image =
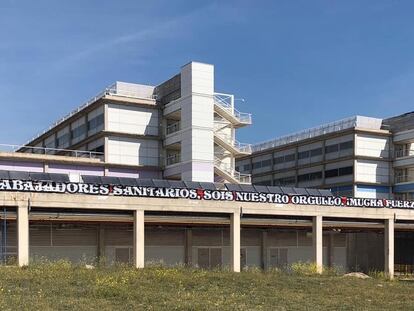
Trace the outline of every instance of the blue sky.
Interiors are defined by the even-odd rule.
[[[253,143],[357,114],[379,117],[386,117],[414,110],[414,2],[390,0],[344,1],[327,0],[223,1],[195,1],[79,0],[63,1],[41,0],[32,1],[0,0],[0,143],[21,144],[116,80],[156,85],[179,71],[180,66],[192,60],[215,64],[216,74],[216,90],[235,94],[246,102],[238,102],[239,110],[253,113],[254,126],[239,131],[239,140]]]

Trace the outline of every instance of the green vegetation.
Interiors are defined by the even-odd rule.
[[[0,267],[0,310],[414,310],[414,283],[400,280],[388,281],[381,277],[366,279],[358,279],[339,275],[332,270],[320,276],[313,274],[313,267],[302,264],[292,265],[290,272],[282,272],[275,270],[264,273],[254,269],[238,274],[226,271],[208,271],[184,268],[164,268],[155,266],[140,270],[125,266],[89,269],[62,261],[54,263],[35,264],[25,268],[7,267]]]

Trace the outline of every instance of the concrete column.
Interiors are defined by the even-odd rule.
[[[314,216],[313,218],[312,235],[313,243],[312,248],[313,246],[314,261],[316,265],[318,273],[322,273],[323,265],[323,246],[322,237],[323,233],[322,228],[322,216]]]
[[[263,270],[267,270],[268,269],[267,254],[267,244],[268,234],[267,230],[263,230],[262,232],[261,245],[261,265]]]
[[[188,266],[192,266],[192,230],[193,229],[189,228],[185,230],[185,264]]]
[[[144,215],[144,211],[140,210],[135,210],[134,213],[134,243],[133,247],[134,251],[134,266],[137,268],[144,268],[145,256],[144,257],[145,238]]]
[[[21,266],[27,266],[29,263],[29,212],[28,210],[29,208],[27,203],[23,203],[17,207],[17,239],[18,251],[17,249],[18,265]]]
[[[103,224],[99,224],[98,231],[98,249],[97,253],[98,257],[98,261],[102,261],[104,259],[105,253],[105,233]]]
[[[385,222],[384,230],[384,234],[385,262],[385,272],[391,280],[394,276],[394,219],[386,219]]]
[[[239,212],[235,212],[230,215],[230,236],[231,258],[231,267],[234,272],[240,272],[240,229],[241,231],[240,222],[240,214]]]

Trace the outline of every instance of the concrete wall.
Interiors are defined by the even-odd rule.
[[[158,109],[153,109],[141,107],[130,106],[112,103],[108,105],[108,130],[110,131],[141,135],[159,135],[159,126]]]
[[[130,165],[158,166],[160,159],[160,152],[158,140],[152,139],[144,139],[110,136],[108,139],[107,150],[108,162],[111,163]]]

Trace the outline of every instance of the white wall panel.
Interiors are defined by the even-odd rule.
[[[357,182],[381,183],[388,183],[390,174],[389,169],[389,163],[384,161],[359,160],[356,160],[356,168],[355,172],[356,176],[355,177]]]
[[[108,162],[113,163],[131,165],[144,165],[159,166],[159,157],[160,153],[158,140],[140,139],[126,138],[112,137],[108,137]]]
[[[158,135],[159,131],[159,125],[158,110],[154,109],[116,104],[110,103],[112,104],[108,104],[108,130],[110,131],[143,135]]]
[[[368,134],[356,134],[356,155],[364,156],[377,157],[389,157],[389,138],[381,136]]]

